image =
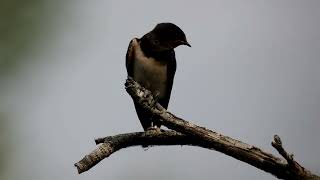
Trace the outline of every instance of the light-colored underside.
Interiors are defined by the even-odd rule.
[[[134,46],[134,51],[133,74],[133,78],[143,86],[153,92],[153,94],[158,94],[158,98],[163,98],[166,94],[167,69],[167,64],[162,62],[156,61],[154,58],[150,57],[146,57],[140,47],[139,43],[136,41],[134,41]]]

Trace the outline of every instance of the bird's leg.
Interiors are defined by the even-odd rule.
[[[152,120],[151,125],[148,129],[147,127],[147,131],[154,131],[161,132],[160,126],[159,128],[156,124],[155,126],[153,121]]]
[[[155,122],[156,120],[157,122],[158,117],[153,117],[155,116],[151,117],[151,127],[149,127],[153,130],[158,131],[156,132],[161,132],[160,125],[159,128]],[[153,108],[156,104],[157,104],[159,99],[160,91],[156,90],[153,94],[154,100],[152,103]]]
[[[155,126],[150,126],[152,127],[147,128],[147,131],[154,131],[161,132],[161,129],[159,127]]]
[[[153,92],[149,91],[146,91],[146,93],[144,95],[145,98],[147,99],[146,102],[147,103],[152,107],[154,107],[157,103],[159,99],[160,92],[157,90]],[[154,119],[156,119],[158,118],[151,114],[149,114],[150,118],[149,120],[151,121],[150,123],[150,127],[147,128],[147,131],[156,131],[160,132],[160,127],[157,127],[157,126]],[[151,95],[154,98],[150,98]]]

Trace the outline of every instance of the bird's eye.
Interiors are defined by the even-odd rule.
[[[159,41],[158,40],[154,40],[154,44],[157,45],[159,45]]]

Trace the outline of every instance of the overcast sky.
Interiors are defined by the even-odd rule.
[[[112,155],[84,174],[78,175],[73,164],[95,148],[94,138],[122,133],[142,130],[131,99],[124,89],[124,83],[126,78],[125,55],[129,41],[135,37],[140,37],[152,29],[159,22],[172,22],[183,29],[192,48],[181,46],[176,49],[177,69],[169,109],[172,113],[202,126],[257,146],[277,155],[270,145],[274,133],[280,135],[288,151],[294,153],[296,160],[315,173],[320,174],[320,133],[319,129],[320,125],[320,1],[314,0],[302,1],[294,0],[196,1],[171,1],[167,0],[155,1],[83,1],[48,1],[41,7],[43,15],[52,14],[43,21],[36,34],[39,38],[34,46],[24,53],[19,64],[19,71],[2,78],[3,84],[0,94],[2,111],[8,119],[7,138],[11,140],[6,145],[8,159],[2,177],[6,179],[41,179],[52,180],[57,179],[80,180],[175,179],[188,180],[199,179],[203,180],[220,179],[230,180],[250,179],[271,180],[276,178],[264,172],[218,152],[186,146],[152,147],[146,151],[139,147],[125,149]],[[23,11],[25,18],[35,16],[32,6]]]

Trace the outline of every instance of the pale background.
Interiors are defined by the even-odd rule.
[[[320,174],[320,60],[320,0],[296,0],[192,1],[105,1],[99,0],[37,1],[1,0],[0,11],[0,180],[53,180],[60,179],[77,180],[172,179],[189,180],[198,179],[205,180],[218,179],[235,180],[248,179],[271,180],[276,178],[253,167],[217,152],[191,147],[154,147],[144,151],[141,147],[129,148],[116,153],[86,173],[78,175],[73,164],[95,148],[94,138],[121,133],[143,130],[136,116],[131,99],[124,89],[124,83],[126,78],[125,55],[129,41],[134,37],[140,37],[160,22],[173,22],[183,29],[192,47],[177,47],[176,54],[178,66],[169,109],[175,114],[198,124],[258,146],[277,155],[270,144],[274,134],[280,134],[287,149],[295,154],[295,158],[314,173]]]

